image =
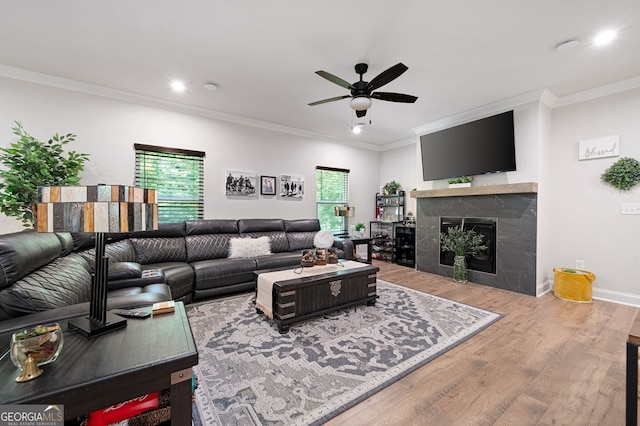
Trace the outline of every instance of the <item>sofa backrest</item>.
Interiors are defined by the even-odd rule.
[[[11,285],[33,271],[51,262],[63,254],[68,252],[68,247],[63,248],[61,240],[55,233],[38,233],[33,230],[0,235],[0,289]]]
[[[91,276],[88,264],[80,254],[71,254],[67,256],[57,258],[46,265],[40,267],[37,273],[27,274],[13,283],[10,287],[0,290],[0,307],[5,314],[10,317],[16,317],[79,303],[88,302],[90,298]]]
[[[223,258],[228,257],[229,251],[229,241],[231,238],[238,237],[238,221],[229,219],[217,219],[215,220],[195,220],[186,222],[186,238],[187,262],[193,262],[203,260]]]
[[[240,219],[238,222],[238,228],[242,237],[258,238],[266,235],[270,240],[271,252],[274,253],[285,252],[290,251],[289,245],[285,230],[283,219]]]
[[[297,220],[284,220],[285,229],[290,251],[308,249],[314,247],[314,238],[318,231],[320,231],[320,224],[318,219],[301,219]]]

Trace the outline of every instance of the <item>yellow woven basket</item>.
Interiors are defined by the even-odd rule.
[[[554,268],[554,294],[558,297],[570,301],[587,303],[592,301],[592,284],[596,277],[592,272],[586,270],[570,268]]]

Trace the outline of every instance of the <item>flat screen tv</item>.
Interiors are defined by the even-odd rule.
[[[432,133],[420,136],[422,160],[423,177],[424,181],[497,172],[516,171],[514,127],[514,117],[513,110],[500,114]]]

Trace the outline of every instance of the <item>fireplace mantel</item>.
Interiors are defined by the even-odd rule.
[[[538,184],[534,182],[521,183],[498,185],[476,186],[461,188],[450,188],[427,190],[415,190],[410,192],[411,198],[425,198],[448,197],[468,196],[487,195],[509,194],[528,193],[538,193]]]

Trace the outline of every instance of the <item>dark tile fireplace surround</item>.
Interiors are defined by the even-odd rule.
[[[536,296],[536,249],[537,227],[537,183],[523,183],[504,185],[449,189],[412,191],[411,196],[417,198],[416,231],[416,268],[421,271],[452,277],[452,267],[441,264],[441,252],[437,238],[441,223],[441,218],[475,218],[495,221],[496,236],[495,240],[496,272],[492,273],[469,270],[468,279],[473,282],[529,295]]]

